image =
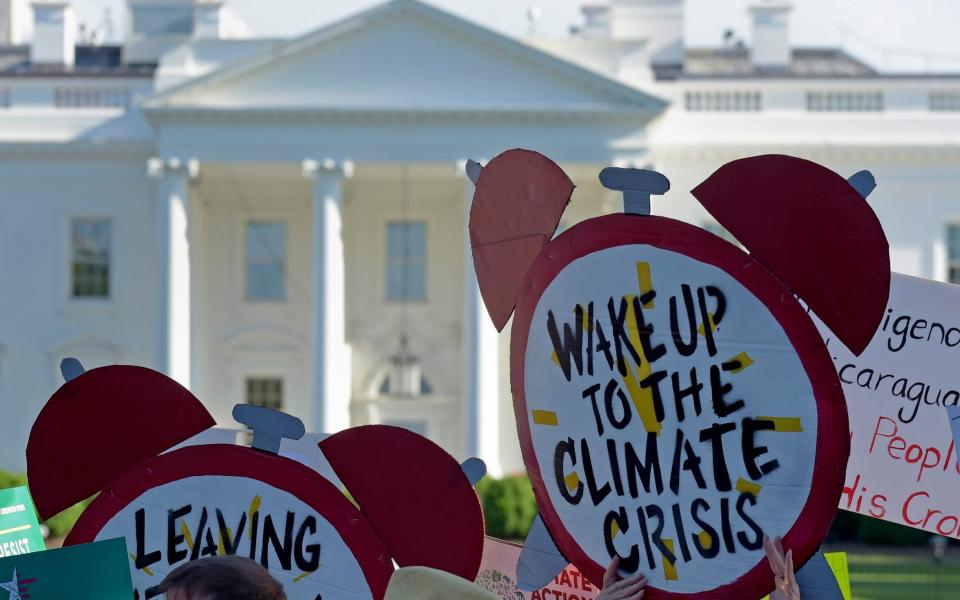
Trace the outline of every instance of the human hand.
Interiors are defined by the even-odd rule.
[[[764,549],[775,578],[776,588],[770,596],[770,600],[800,600],[800,590],[795,577],[791,550],[784,554],[780,536],[776,536],[772,539],[768,536],[764,536]]]
[[[644,595],[644,589],[646,585],[646,580],[643,574],[628,578],[618,580],[617,575],[617,571],[619,563],[619,557],[615,557],[607,569],[604,575],[602,585],[602,590],[596,600],[641,600]]]

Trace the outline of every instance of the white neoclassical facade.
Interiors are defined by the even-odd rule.
[[[512,146],[536,149],[558,161],[578,185],[561,226],[620,208],[620,199],[600,186],[595,175],[607,164],[651,166],[671,178],[672,190],[654,201],[654,211],[718,230],[688,192],[722,163],[741,156],[780,151],[811,158],[847,175],[867,167],[879,181],[870,201],[886,226],[895,270],[938,279],[960,278],[960,77],[882,74],[838,49],[794,48],[789,43],[789,5],[764,1],[753,7],[753,44],[702,49],[683,46],[681,0],[614,0],[586,5],[584,25],[567,40],[512,39],[413,0],[395,0],[295,39],[248,39],[220,2],[203,0],[128,0],[127,40],[117,47],[78,42],[69,2],[34,2],[30,11],[18,0],[6,0],[0,14],[0,223],[0,467],[21,468],[29,424],[59,382],[59,359],[76,355],[88,368],[118,362],[160,368],[192,389],[223,424],[238,401],[281,408],[302,418],[310,431],[330,431],[365,423],[393,423],[426,434],[458,456],[481,455],[496,473],[521,469],[508,382],[508,330],[497,336],[479,300],[467,249],[464,223],[473,188],[462,171],[465,158],[487,159]]]

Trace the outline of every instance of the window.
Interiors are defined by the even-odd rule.
[[[960,91],[938,91],[929,93],[929,110],[936,112],[947,112],[960,111]]]
[[[281,301],[286,299],[285,271],[286,267],[286,223],[279,221],[251,221],[246,224],[245,241],[245,298],[250,301]]]
[[[251,377],[246,379],[246,393],[245,402],[250,405],[262,407],[278,411],[282,411],[284,406],[283,389],[283,381],[281,378],[271,377],[267,378],[261,377]]]
[[[109,298],[110,292],[111,221],[107,219],[78,218],[71,220],[71,295],[76,298]]]
[[[422,221],[399,221],[387,223],[387,270],[386,277],[387,301],[422,301],[426,299],[426,223]]]
[[[689,91],[685,93],[685,106],[687,111],[698,112],[702,111],[717,112],[756,112],[762,110],[762,97],[759,91]]]
[[[884,96],[882,91],[861,91],[809,91],[806,95],[806,106],[808,111],[815,112],[878,112],[884,110]]]
[[[947,225],[948,278],[948,282],[956,284],[960,284],[960,223],[956,223]]]
[[[59,108],[79,109],[88,108],[125,108],[129,106],[131,97],[130,89],[123,87],[117,87],[63,86],[54,88],[54,107]]]

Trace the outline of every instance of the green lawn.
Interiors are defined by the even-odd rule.
[[[825,547],[826,551],[847,551],[853,598],[857,600],[960,600],[960,547],[954,546],[948,548],[946,556],[939,567],[935,567],[930,550],[910,550],[892,549],[864,546]]]

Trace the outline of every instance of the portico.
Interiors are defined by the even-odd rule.
[[[464,158],[489,158],[511,147],[534,147],[561,163],[579,184],[564,225],[620,206],[595,180],[604,165],[644,161],[647,125],[664,105],[650,96],[420,4],[395,3],[292,42],[280,48],[151,97],[142,106],[157,135],[157,156],[149,165],[159,182],[161,316],[158,354],[165,369],[209,402],[217,418],[227,421],[230,406],[268,379],[282,382],[284,409],[303,418],[311,431],[332,431],[367,422],[388,422],[421,430],[459,457],[481,455],[495,473],[518,466],[506,360],[509,331],[497,336],[480,301],[469,257],[465,224],[473,187],[461,170]],[[250,299],[251,261],[262,258],[281,271],[282,294]],[[266,231],[281,256],[253,257],[249,239]],[[413,277],[424,293],[396,295],[391,277]],[[386,57],[410,54],[420,59],[391,62]],[[435,57],[436,46],[450,51]]]

